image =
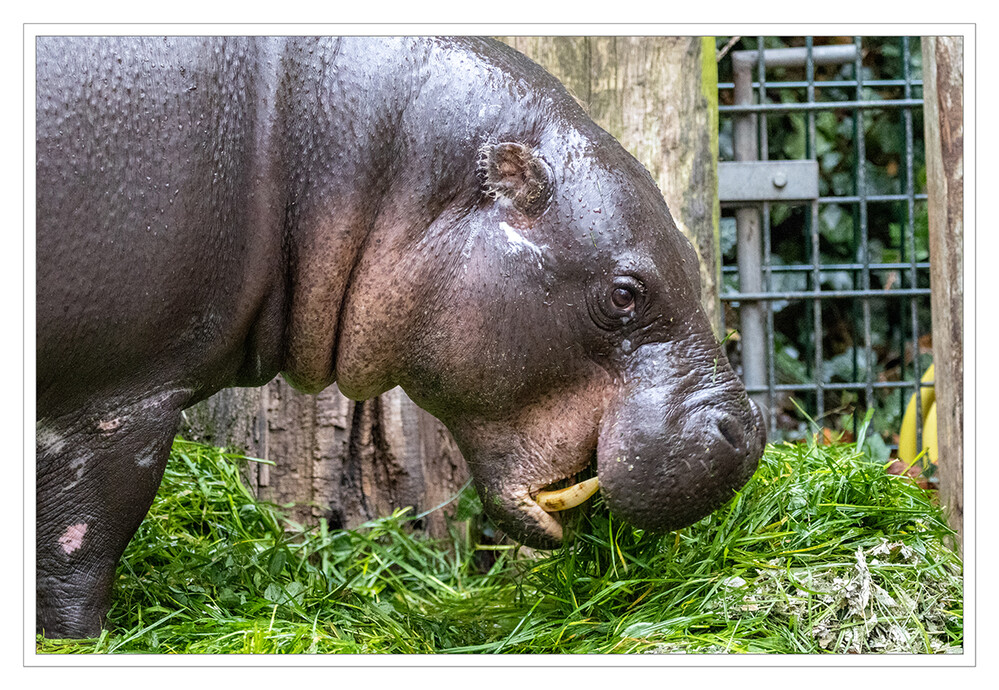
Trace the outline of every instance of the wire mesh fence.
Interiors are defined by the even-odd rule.
[[[868,409],[873,410],[874,450],[886,458],[897,443],[903,413],[932,357],[920,42],[918,37],[719,37],[720,184],[723,299],[729,359],[740,369],[751,395],[765,408],[771,439],[797,439],[814,430],[809,420],[835,433],[853,434]]]

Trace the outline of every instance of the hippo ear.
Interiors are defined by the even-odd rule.
[[[551,174],[545,162],[529,148],[523,144],[511,142],[487,143],[480,148],[479,171],[483,178],[483,188],[486,195],[495,199],[505,198],[510,200],[517,209],[529,216],[536,217],[545,209],[552,192]]]

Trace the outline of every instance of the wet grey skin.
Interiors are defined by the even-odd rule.
[[[497,42],[472,38],[39,38],[36,43],[37,287],[37,629],[52,637],[96,635],[102,626],[117,562],[155,495],[181,411],[224,387],[262,385],[279,373],[301,391],[316,392],[334,383],[351,398],[367,399],[397,385],[449,427],[469,465],[488,514],[514,538],[536,547],[554,547],[563,537],[560,517],[538,508],[537,492],[586,471],[595,457],[602,495],[614,513],[644,530],[671,530],[693,522],[723,503],[752,475],[766,439],[761,418],[728,363],[699,304],[697,259],[648,173],[616,141],[593,123],[553,77],[520,54]]]

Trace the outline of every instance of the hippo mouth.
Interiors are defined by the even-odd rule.
[[[533,531],[540,529],[543,536],[541,541],[547,541],[554,545],[563,540],[563,513],[584,504],[599,491],[600,485],[593,461],[587,467],[569,476],[528,487],[520,492],[520,509],[534,525]]]
[[[495,503],[492,514],[513,538],[535,548],[553,548],[563,541],[567,521],[564,512],[582,505],[599,491],[608,510],[637,529],[660,533],[687,527],[724,504],[754,474],[766,438],[759,411],[747,400],[743,406],[715,405],[694,411],[685,422],[660,426],[679,429],[667,446],[657,441],[664,435],[635,432],[633,424],[626,424],[615,417],[599,436],[598,447],[589,454],[579,453],[574,467],[566,461],[545,463],[551,473],[540,472],[507,488],[506,498]]]

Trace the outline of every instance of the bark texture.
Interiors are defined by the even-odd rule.
[[[963,397],[964,378],[963,357],[963,199],[963,37],[923,37],[922,44],[924,79],[925,136],[927,173],[932,323],[938,436],[939,495],[952,527],[957,531],[959,548],[963,551]]]
[[[271,461],[274,465],[251,463],[246,478],[260,498],[290,507],[291,518],[308,526],[325,517],[331,528],[350,528],[409,505],[416,515],[445,503],[459,491],[468,478],[468,470],[448,431],[440,422],[416,406],[398,387],[372,400],[357,402],[348,399],[333,385],[314,397],[295,391],[280,377],[259,389],[227,389],[187,411],[184,435],[190,438],[241,449],[249,455]],[[414,525],[434,536],[445,536],[447,523],[443,510],[435,510]]]

